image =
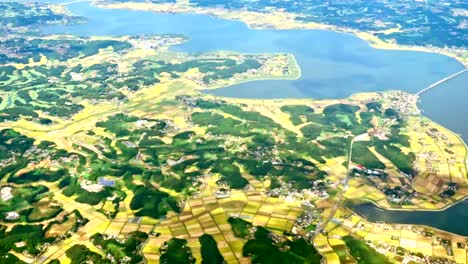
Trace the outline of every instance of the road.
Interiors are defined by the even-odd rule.
[[[343,182],[344,186],[340,193],[339,192],[338,198],[331,211],[329,215],[322,223],[318,225],[310,241],[314,241],[315,237],[326,227],[329,222],[333,217],[335,215],[336,211],[340,206],[345,193],[349,186],[350,185],[348,185],[351,174],[351,160],[354,142],[359,140],[362,135],[358,135],[353,138],[350,143],[348,158],[347,173],[346,177]]]
[[[468,71],[468,68],[465,68],[465,69],[452,75],[438,81],[439,82],[434,83],[420,91],[415,95],[419,95],[418,96],[426,92],[431,89],[435,88],[437,86],[462,74]]]

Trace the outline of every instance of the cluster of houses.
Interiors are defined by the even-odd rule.
[[[135,37],[129,40],[129,42],[134,48],[149,49],[158,49],[162,48],[167,47],[181,43],[184,39],[180,37],[168,36],[170,35],[166,36],[141,36]]]
[[[411,176],[400,171],[400,176],[404,177],[388,177],[384,170],[376,169],[371,170],[362,165],[358,164],[352,169],[356,176],[366,175],[375,185],[379,189],[386,195],[388,200],[392,203],[399,204],[408,203],[416,195],[415,191],[411,188]]]
[[[175,99],[180,102],[184,103],[187,107],[193,108],[196,107],[197,103],[197,102],[199,99],[198,97],[183,95],[177,95]]]
[[[409,263],[432,264],[455,264],[456,262],[448,259],[438,258],[421,254],[416,254],[400,246],[391,245],[381,242],[377,244],[372,243],[368,243],[368,245],[375,249],[378,252],[384,255],[395,254],[395,259],[400,263]],[[393,239],[400,240],[400,237],[397,236]]]
[[[425,151],[423,152],[418,154],[418,158],[424,160],[425,167],[425,171],[429,173],[433,173],[436,174],[439,172],[439,168],[438,166],[440,163],[440,159],[438,155],[432,151]]]
[[[223,198],[229,198],[231,195],[231,190],[228,188],[219,188],[215,193],[216,198],[220,199]]]
[[[296,220],[291,232],[294,234],[298,234],[299,232],[303,230],[307,230],[312,224],[317,223],[319,219],[321,216],[320,211],[321,213],[321,209],[316,209],[311,206],[307,206],[304,211]],[[312,231],[311,234],[315,230],[310,230]]]
[[[391,236],[391,240],[399,241],[397,245],[394,244],[376,240],[373,241],[367,240],[367,244],[383,255],[394,255],[395,260],[399,263],[415,263],[430,264],[434,263],[443,264],[454,264],[455,262],[451,260],[428,256],[419,253],[415,253],[404,248],[405,245],[411,248],[417,249],[417,243],[416,239],[409,239],[407,235],[403,237],[399,235],[404,229],[406,233],[410,232],[419,237],[427,237],[434,242],[432,242],[432,246],[440,245],[445,248],[448,256],[453,256],[452,243],[450,236],[445,233],[435,233],[426,227],[425,226],[411,225],[387,224],[384,222],[378,222],[373,226],[383,229],[388,234],[395,234]],[[360,220],[356,225],[352,227],[354,233],[359,231],[369,229],[368,224]],[[353,214],[350,214],[340,217],[340,220],[350,220]],[[463,249],[466,247],[466,243],[457,243],[457,247]]]
[[[440,197],[443,198],[449,198],[456,194],[456,191],[457,193],[459,187],[457,183],[449,183],[446,190],[444,190],[441,194],[440,192]]]
[[[381,177],[385,176],[385,172],[383,170],[379,169],[369,169],[362,165],[358,164],[356,165],[355,165],[353,170],[355,174],[355,176],[359,176],[362,174],[372,177]]]
[[[2,168],[10,164],[12,164],[16,162],[16,158],[15,157],[11,157],[7,159],[0,160],[0,167],[2,167]]]
[[[408,203],[414,196],[414,191],[412,190],[408,190],[408,188],[404,188],[399,186],[398,186],[391,188],[387,187],[383,189],[383,191],[389,201],[393,203],[398,204]]]
[[[371,137],[375,137],[381,140],[388,140],[387,132],[381,128],[373,127],[375,128],[371,128],[368,132],[368,135]]]
[[[178,101],[181,102],[190,108],[196,108],[200,100],[204,100],[202,98],[198,96],[183,95],[179,95],[174,98]],[[218,104],[220,105],[226,103],[226,101],[219,99],[210,99],[210,101],[209,102],[216,105]]]
[[[0,48],[0,54],[6,56],[7,58],[11,58],[22,59],[23,57],[20,53],[20,47],[16,46],[14,47],[10,47],[3,45],[1,45]],[[1,39],[0,40],[1,43],[3,38]]]
[[[108,253],[106,254],[106,258],[110,260],[113,263],[130,263],[131,261],[131,257],[127,256],[124,257],[117,260],[115,258],[112,254]],[[117,236],[105,234],[104,233],[103,238],[104,240],[108,240],[113,239],[117,242],[121,244],[125,244],[126,240],[122,238],[118,238]],[[105,251],[102,247],[101,245],[96,245],[96,248],[101,249],[99,250]]]
[[[389,107],[396,110],[400,115],[405,116],[415,116],[420,115],[420,111],[417,106],[418,98],[420,98],[416,95],[400,91],[389,93],[382,93],[380,94],[383,98],[384,101],[390,103]]]

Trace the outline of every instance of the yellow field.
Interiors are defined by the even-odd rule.
[[[114,205],[109,201],[93,206],[76,202],[73,197],[67,197],[57,190],[54,199],[61,202],[66,213],[78,210],[90,221],[70,237],[48,248],[43,256],[49,259],[56,258],[67,263],[65,250],[76,244],[84,244],[92,250],[102,254],[88,239],[97,232],[122,238],[130,232],[137,231],[161,233],[159,237],[151,236],[142,251],[149,263],[157,263],[159,259],[159,249],[164,242],[174,237],[187,239],[195,257],[200,260],[200,245],[197,239],[204,233],[213,235],[222,254],[228,263],[248,263],[249,259],[242,257],[242,250],[245,240],[235,237],[227,220],[230,217],[239,217],[257,225],[264,226],[277,233],[291,231],[296,219],[303,213],[302,200],[268,197],[265,193],[269,184],[256,179],[241,168],[242,176],[248,180],[251,188],[247,190],[232,190],[229,197],[221,198],[216,197],[218,174],[203,178],[205,186],[195,197],[186,197],[181,193],[155,185],[180,201],[186,201],[181,214],[169,213],[164,221],[145,217],[135,217],[129,206],[134,194],[128,189],[122,189],[128,196],[118,205],[119,213],[112,220],[96,210],[101,209],[107,212],[114,212]],[[51,126],[45,126],[23,119],[8,123],[0,123],[0,128],[12,128],[25,135],[36,139],[53,141],[61,149],[79,151],[83,147],[97,153],[99,158],[104,158],[98,147],[102,142],[101,136],[115,140],[112,135],[100,128],[96,128],[96,123],[113,114],[122,113],[142,118],[154,118],[169,120],[181,131],[191,130],[201,136],[208,136],[203,128],[193,126],[188,120],[188,111],[178,105],[167,103],[179,95],[195,95],[210,99],[214,97],[199,94],[199,89],[204,89],[197,80],[201,75],[197,69],[191,69],[176,80],[165,74],[161,74],[159,83],[133,93],[127,92],[129,100],[122,103],[81,101],[85,109],[67,121],[41,114],[56,121]],[[411,185],[422,194],[412,200],[412,205],[404,205],[401,209],[440,209],[468,195],[466,162],[467,148],[458,136],[430,120],[424,120],[426,126],[421,125],[418,117],[412,117],[408,119],[409,127],[404,133],[410,137],[411,149],[417,156],[416,163],[418,173]],[[434,240],[420,234],[421,227],[410,227],[369,223],[341,208],[333,217],[341,222],[331,222],[326,226],[327,236],[319,234],[314,242],[318,249],[329,263],[339,263],[339,258],[333,247],[343,245],[342,236],[353,234],[376,244],[380,241],[392,246],[400,246],[413,252],[422,252],[432,256],[441,256],[466,263],[466,249],[456,249],[453,256],[448,256],[444,247],[432,244]],[[369,101],[378,99],[380,95],[372,93],[355,94],[347,99],[325,100],[301,100],[295,99],[273,100],[225,99],[229,103],[245,104],[244,110],[254,111],[270,118],[289,131],[301,136],[301,126],[295,126],[280,108],[286,105],[307,105],[321,112],[327,105],[350,102],[362,106]],[[293,57],[289,55],[271,55],[271,61],[260,74],[237,76],[225,82],[216,83],[210,88],[262,78],[295,78],[301,74]],[[89,65],[110,60],[121,60],[120,70],[124,71],[138,58],[149,56],[168,56],[175,60],[188,59],[183,55],[139,49],[120,58],[109,48],[83,60],[69,61],[67,65]],[[392,208],[385,194],[363,177],[354,177],[349,182],[349,187],[344,193],[344,198],[372,201],[382,207]],[[347,161],[346,157],[328,158],[325,163],[315,162],[320,170],[327,171],[329,179],[336,188],[343,188],[342,180],[346,178],[347,170],[343,163]],[[395,186],[402,178],[395,165],[372,148],[371,151],[387,166],[388,180]],[[444,201],[437,195],[449,182],[461,183],[458,194]],[[321,198],[315,197],[311,199],[318,208],[324,209],[322,216],[329,214],[337,198]],[[72,217],[63,223],[54,225],[47,235],[66,233],[76,220]],[[279,69],[273,66],[278,63],[293,69],[286,75],[281,75]],[[276,13],[267,19],[281,18],[276,23],[290,20],[287,14]],[[430,166],[424,153],[429,151],[439,158]],[[437,235],[448,237],[453,241],[462,238],[436,231]],[[248,13],[245,18],[247,22],[258,18],[256,14]],[[137,4],[131,8],[147,8],[149,4]],[[435,136],[430,134],[431,127],[441,132]],[[117,4],[111,7],[127,8],[129,4]],[[46,160],[34,166],[49,166]],[[96,136],[88,135],[83,131],[94,131]],[[374,180],[375,185],[386,184],[380,180]],[[135,177],[134,182],[141,183],[143,179]],[[53,63],[44,58],[39,63]],[[162,139],[170,144],[171,136]],[[229,53],[222,56],[241,56]],[[221,113],[226,116],[240,119],[225,113]],[[445,151],[449,147],[453,153]],[[42,203],[43,208],[49,204]],[[20,68],[27,65],[16,65]]]

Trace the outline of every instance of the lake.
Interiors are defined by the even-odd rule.
[[[52,26],[43,28],[43,33],[69,33],[79,35],[118,35],[163,34],[168,33],[185,35],[191,38],[187,42],[174,48],[175,50],[193,53],[221,50],[228,50],[249,53],[285,52],[294,54],[302,70],[302,76],[299,80],[269,81],[257,81],[244,83],[210,92],[216,95],[249,98],[343,98],[357,92],[392,90],[400,90],[416,92],[445,77],[459,71],[464,68],[462,64],[449,57],[431,53],[410,51],[380,50],[370,47],[368,43],[350,34],[321,30],[251,30],[242,22],[219,19],[207,15],[187,14],[165,14],[143,11],[101,9],[90,6],[86,1],[69,5],[71,13],[88,18],[88,23],[69,26]]]
[[[223,50],[251,53],[285,52],[294,54],[302,71],[302,77],[296,80],[255,81],[236,85],[207,92],[215,95],[248,98],[343,98],[357,92],[396,90],[416,92],[464,68],[461,63],[449,57],[437,54],[412,51],[380,50],[372,48],[364,41],[350,34],[321,30],[251,30],[243,22],[224,20],[204,15],[188,14],[165,14],[142,11],[102,9],[90,6],[87,2],[69,4],[71,13],[88,18],[88,23],[73,25],[53,25],[40,28],[44,34],[65,33],[84,36],[95,35],[110,35],[114,36],[150,34],[182,34],[191,38],[186,42],[173,48],[173,50],[194,53]],[[422,95],[421,105],[428,117],[456,132],[461,133],[466,142],[468,138],[468,129],[466,119],[468,111],[464,101],[467,97],[468,72]],[[412,224],[424,224],[460,234],[467,235],[468,228],[460,224],[468,222],[467,203],[461,203],[444,211],[436,212],[402,212],[384,211],[372,206],[364,205],[354,209],[370,220]]]
[[[94,35],[130,35],[153,34],[182,34],[190,37],[189,41],[174,47],[173,50],[194,53],[221,50],[229,50],[248,53],[285,52],[294,54],[301,68],[302,76],[297,80],[270,80],[249,82],[206,92],[221,96],[251,98],[343,98],[357,92],[400,90],[416,92],[439,80],[465,68],[461,63],[449,57],[437,54],[412,51],[380,50],[372,48],[364,41],[350,34],[321,30],[251,30],[242,22],[219,19],[207,15],[187,14],[166,14],[143,11],[101,9],[91,6],[86,1],[68,5],[72,13],[88,18],[88,23],[70,26],[54,25],[41,28],[43,33],[67,33],[85,36]],[[467,116],[468,110],[463,101],[467,94],[463,88],[463,77],[466,81],[468,72],[423,95],[421,105],[427,116],[460,134],[468,142],[468,123],[459,121],[459,116]]]

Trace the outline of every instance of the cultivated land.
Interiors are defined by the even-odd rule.
[[[345,201],[371,201],[383,208],[414,210],[444,208],[465,197],[467,192],[466,147],[458,136],[420,115],[416,96],[400,92],[357,94],[342,100],[256,100],[220,98],[201,94],[201,90],[257,79],[297,78],[301,71],[290,54],[246,54],[219,52],[191,56],[170,51],[168,47],[184,41],[185,37],[169,35],[112,38],[106,37],[79,38],[72,36],[53,36],[43,37],[14,34],[0,40],[0,263],[36,262],[41,263],[110,263],[120,260],[126,263],[139,263],[144,259],[149,263],[286,263],[319,263],[322,257],[330,263],[363,263],[363,255],[379,262],[430,263],[437,261],[467,263],[467,238],[426,227],[393,225],[367,222],[343,207]]]

